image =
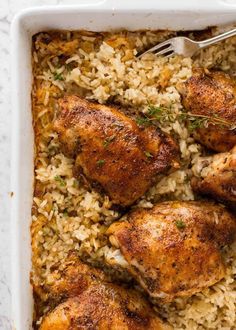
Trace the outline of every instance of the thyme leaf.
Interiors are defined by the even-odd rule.
[[[137,117],[136,120],[137,125],[140,126],[150,126],[151,124],[151,122],[149,118],[145,117]]]
[[[178,220],[176,220],[175,223],[176,227],[180,230],[185,229],[186,225],[185,222],[180,219]]]
[[[64,218],[65,217],[68,217],[68,212],[66,208],[63,213]]]
[[[207,124],[208,124],[206,119],[204,118],[193,118],[195,119],[190,119],[188,125],[188,127],[189,131],[193,131],[199,128],[202,128],[207,126]]]
[[[61,73],[54,72],[53,74],[54,78],[54,80],[56,80],[63,81],[64,79],[64,78]]]
[[[78,181],[75,179],[74,179],[72,187],[74,188],[78,188]]]
[[[146,151],[144,151],[145,156],[148,158],[153,158],[153,156],[150,152]]]
[[[105,149],[106,148],[111,144],[111,142],[115,140],[115,135],[113,135],[108,137],[103,141],[103,145]]]
[[[101,159],[96,162],[99,167],[101,167],[105,164],[105,160]]]
[[[58,182],[60,186],[64,187],[65,185],[66,187],[66,182],[65,181],[60,175],[56,175],[54,178],[54,180]]]
[[[72,68],[70,64],[71,63],[65,65],[65,66],[68,73],[70,74],[72,70]]]

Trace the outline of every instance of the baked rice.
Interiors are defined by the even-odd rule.
[[[215,68],[234,73],[236,61],[236,38],[232,38],[202,51],[194,59],[177,56],[168,59],[149,54],[139,59],[135,58],[136,53],[177,34],[170,31],[147,31],[133,32],[121,31],[114,33],[96,33],[84,31],[72,32],[61,31],[40,33],[33,37],[32,59],[33,67],[32,112],[35,135],[35,185],[33,201],[31,234],[32,238],[32,270],[31,281],[35,286],[53,283],[51,272],[56,266],[63,270],[63,264],[69,252],[73,250],[86,262],[103,267],[125,281],[130,281],[124,270],[108,267],[114,257],[119,257],[119,251],[112,247],[105,234],[106,230],[111,223],[120,217],[121,213],[114,208],[108,197],[93,190],[87,190],[80,181],[74,178],[72,172],[73,160],[66,157],[60,152],[58,137],[52,128],[52,123],[56,115],[58,98],[68,94],[77,94],[100,103],[111,103],[121,106],[131,113],[145,113],[149,103],[171,109],[174,118],[173,122],[160,122],[162,130],[173,135],[179,143],[181,155],[181,165],[179,169],[165,175],[160,175],[159,181],[133,207],[151,208],[154,202],[166,200],[195,200],[190,184],[191,177],[198,174],[191,169],[198,157],[206,154],[206,150],[196,143],[184,121],[178,115],[182,109],[178,86],[191,76],[193,67]],[[236,329],[236,244],[224,251],[227,264],[227,274],[223,280],[188,299],[180,298],[169,304],[157,303],[156,310],[176,329]],[[187,33],[192,38],[205,38],[217,32],[212,29],[198,33]],[[120,256],[120,264],[125,261]]]

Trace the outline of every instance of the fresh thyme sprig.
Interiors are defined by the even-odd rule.
[[[157,126],[161,123],[169,122],[173,123],[177,119],[177,115],[169,108],[161,106],[158,107],[150,104],[148,104],[148,106],[147,113],[143,114],[143,116],[141,117],[136,118],[136,123],[140,126],[144,126],[157,125]]]
[[[210,117],[210,116],[198,114],[194,114],[189,112],[181,112],[183,113],[179,115],[183,117],[181,118],[184,120],[188,120],[189,122],[189,128],[190,130],[194,130],[198,128],[204,127],[208,127],[209,124],[217,125],[221,127],[222,128],[234,129],[234,128],[231,124],[231,123],[221,118],[215,114]]]
[[[177,120],[186,121],[188,122],[188,130],[192,131],[199,128],[208,127],[209,124],[217,125],[222,128],[235,129],[231,124],[231,123],[223,119],[216,115],[210,116],[198,114],[192,114],[194,113],[184,111],[178,114],[174,113],[171,108],[160,106],[159,107],[149,104],[148,103],[148,108],[147,112],[143,116],[136,119],[137,124],[140,126],[158,125],[161,123],[169,122],[173,123]]]

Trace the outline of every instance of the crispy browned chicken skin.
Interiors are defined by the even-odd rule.
[[[236,83],[234,78],[223,72],[217,71],[210,72],[202,69],[195,69],[191,78],[188,79],[184,85],[182,91],[182,101],[186,110],[194,114],[205,115],[211,117],[216,116],[228,122],[233,126],[236,125]],[[221,152],[228,151],[236,144],[236,129],[230,129],[216,125],[209,124],[208,128],[200,128],[195,131],[194,136],[200,143],[213,150]]]
[[[52,306],[67,298],[75,296],[80,294],[84,291],[90,286],[97,283],[99,281],[107,281],[107,278],[103,272],[98,269],[91,267],[84,263],[79,260],[75,254],[71,254],[66,261],[63,266],[62,270],[55,266],[55,270],[50,274],[51,282],[53,284],[45,284],[42,286],[34,285],[34,291],[37,296],[41,301],[51,305]]]
[[[100,185],[106,193],[110,196],[114,203],[124,206],[130,205],[143,195],[155,180],[157,174],[166,170],[176,163],[178,151],[176,144],[170,136],[164,134],[152,126],[145,129],[139,128],[134,121],[114,108],[89,102],[76,96],[68,96],[60,100],[60,109],[59,114],[54,124],[55,129],[58,133],[62,149],[67,156],[76,157],[75,173],[78,177],[81,173],[91,182]]]
[[[98,283],[96,286],[89,287],[88,289],[78,296],[70,298],[63,303],[59,305],[50,313],[45,317],[39,330],[71,330],[78,329],[117,330],[135,330],[148,329],[153,330],[170,329],[170,327],[166,326],[154,313],[148,303],[136,292],[132,290],[126,290],[113,284]]]
[[[97,275],[97,270],[78,262],[70,265],[70,271],[63,274],[58,288],[53,288],[53,297],[65,292],[68,298],[45,316],[39,330],[72,330],[87,329],[108,330],[112,329],[116,330],[157,329],[171,329],[161,321],[153,311],[147,301],[142,297],[140,293],[106,282]],[[79,272],[82,266],[82,272],[79,277]],[[69,275],[73,276],[69,280]],[[85,268],[87,271],[85,274]]]
[[[129,264],[128,269],[148,293],[153,297],[163,298],[168,301],[178,296],[189,296],[213,284],[222,279],[225,274],[225,268],[220,251],[220,248],[234,240],[236,231],[236,223],[234,217],[222,206],[207,202],[164,202],[156,205],[151,209],[138,209],[130,213],[127,218],[127,221],[123,221],[112,224],[107,233],[111,235],[110,239],[112,244],[120,248],[122,255]]]
[[[200,157],[195,165],[194,164],[193,170],[198,176],[194,176],[191,182],[193,190],[198,193],[211,196],[211,197],[220,201],[227,202],[230,206],[234,206],[236,209],[236,145],[230,152],[220,153],[213,156],[207,157]]]

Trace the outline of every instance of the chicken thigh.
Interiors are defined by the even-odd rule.
[[[55,265],[55,269],[50,275],[50,283],[45,284],[42,286],[34,285],[34,292],[37,296],[42,302],[46,302],[52,306],[67,298],[72,297],[78,295],[84,291],[90,286],[97,283],[99,281],[103,281],[107,280],[107,279],[104,273],[98,269],[91,267],[84,263],[80,261],[76,255],[71,254],[63,265],[63,269],[58,269]]]
[[[196,115],[204,115],[210,118],[210,122],[214,118],[223,120],[221,124],[220,120],[218,125],[209,123],[208,127],[197,128],[194,133],[194,136],[197,140],[208,148],[220,152],[229,151],[236,143],[236,83],[234,78],[223,72],[217,71],[210,72],[202,69],[196,69],[193,73],[192,77],[188,79],[181,89],[183,106],[187,109],[186,110]],[[223,125],[225,121],[230,125]]]
[[[121,253],[127,262],[129,271],[152,297],[159,298],[169,301],[178,296],[189,296],[200,291],[204,288],[212,285],[224,277],[225,273],[225,268],[220,249],[234,240],[236,232],[236,222],[233,216],[222,206],[207,202],[186,202],[174,201],[157,204],[151,209],[138,209],[133,211],[127,216],[127,220],[115,223],[111,225],[107,232],[113,245],[120,249]]]
[[[50,313],[45,317],[39,330],[77,330],[81,329],[114,330],[135,330],[148,329],[153,330],[170,329],[170,327],[164,324],[155,314],[147,302],[136,292],[132,290],[126,290],[113,284],[98,283],[98,284],[89,288],[81,294],[72,298],[70,298],[63,303],[59,305]]]
[[[191,182],[192,187],[195,192],[209,196],[220,201],[227,202],[231,206],[236,206],[236,145],[231,151],[217,154],[212,156],[206,157],[200,157],[195,164],[192,169],[196,176],[194,176]]]
[[[56,289],[57,295],[61,292],[67,291],[67,298],[55,308],[46,315],[44,317],[40,326],[40,330],[78,330],[83,329],[112,330],[138,330],[146,329],[155,330],[170,329],[170,327],[163,323],[154,312],[148,302],[143,298],[141,294],[130,289],[124,289],[123,287],[103,281],[97,277],[97,270],[81,263],[80,266],[77,264],[71,265],[70,271],[61,278],[62,284]],[[82,285],[82,291],[80,282],[85,283],[87,280],[87,287]],[[69,273],[72,274],[72,279],[68,280]],[[82,273],[79,277],[79,271],[82,266]],[[83,272],[87,268],[87,274]],[[96,274],[93,279],[90,277]],[[78,286],[78,290],[74,289]],[[53,291],[55,295],[55,287]],[[76,269],[72,270],[73,266]],[[73,284],[71,288],[71,281]]]
[[[91,103],[76,96],[68,96],[60,100],[60,109],[59,114],[54,124],[54,128],[58,132],[62,150],[67,156],[76,158],[75,167],[75,176],[85,176],[95,187],[101,187],[110,196],[114,203],[124,206],[130,205],[143,195],[146,191],[155,181],[157,174],[164,171],[177,164],[178,149],[176,144],[170,136],[163,133],[154,127],[142,128],[137,125],[134,121],[114,108],[103,105]]]

